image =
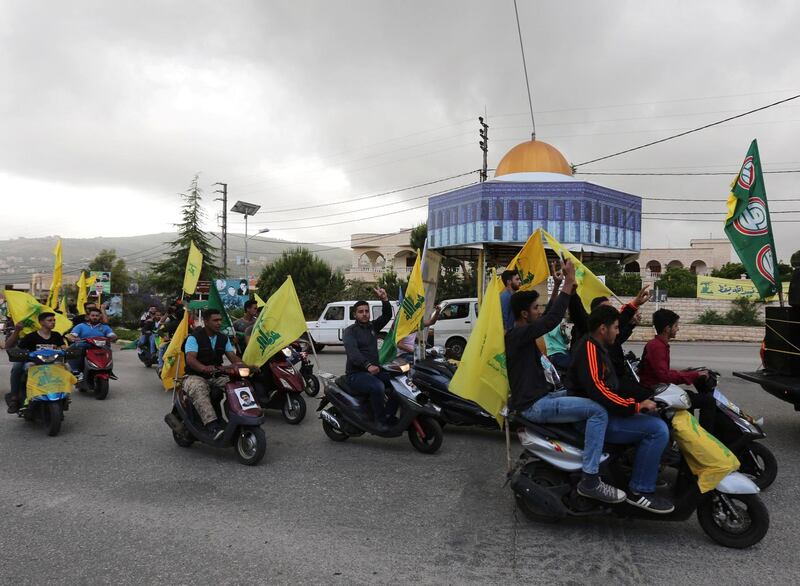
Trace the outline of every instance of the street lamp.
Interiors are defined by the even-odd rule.
[[[232,212],[244,214],[245,224],[245,279],[249,287],[250,280],[249,279],[249,268],[248,264],[249,260],[248,253],[248,217],[256,214],[261,206],[256,204],[249,203],[241,201],[237,201],[231,209]]]

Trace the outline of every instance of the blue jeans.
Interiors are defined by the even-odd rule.
[[[90,345],[86,342],[81,341],[70,344],[81,349],[81,353],[80,358],[74,359],[68,361],[70,369],[74,373],[79,373],[83,371],[84,361],[86,350]]]
[[[162,343],[158,350],[158,366],[159,368],[163,367],[164,362],[163,361],[163,357],[167,349],[168,345],[168,343]]]
[[[634,492],[641,493],[655,493],[657,476],[662,454],[669,441],[669,430],[665,422],[657,416],[642,414],[637,414],[629,417],[609,416],[606,434],[606,440],[611,443],[622,444],[638,443],[631,479],[629,485]]]
[[[389,385],[390,378],[385,371],[381,371],[377,375],[373,375],[367,372],[353,372],[347,376],[347,382],[353,390],[360,394],[367,395],[371,406],[374,419],[377,422],[383,422],[388,416],[393,416],[397,409],[397,401],[391,396],[385,405],[384,400],[386,396],[385,389]]]
[[[556,353],[549,356],[548,357],[552,364],[553,364],[560,369],[566,370],[570,367],[571,358],[568,353]]]
[[[523,413],[524,417],[536,423],[559,423],[582,422],[585,426],[585,434],[582,470],[589,474],[598,474],[599,466],[605,436],[606,436],[609,417],[605,408],[588,398],[567,396],[565,391],[556,391],[548,394],[538,400]]]

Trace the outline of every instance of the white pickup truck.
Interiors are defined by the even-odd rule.
[[[355,323],[354,308],[356,301],[338,301],[327,304],[318,321],[311,321],[307,322],[308,333],[318,352],[328,345],[335,346],[343,346],[342,339],[344,329]],[[382,313],[382,303],[377,300],[369,300],[372,321],[378,319]],[[383,338],[390,328],[392,320],[380,332],[379,338]],[[398,301],[390,301],[394,317],[398,309]]]

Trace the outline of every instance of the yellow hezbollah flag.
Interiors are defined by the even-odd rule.
[[[247,364],[260,367],[273,355],[300,337],[307,329],[305,318],[290,275],[284,283],[267,301],[254,324],[252,334],[241,359]]]
[[[86,311],[84,307],[88,299],[88,289],[96,281],[96,275],[87,276],[84,270],[82,271],[77,286],[77,300],[76,302],[78,315],[84,315]]]
[[[28,370],[26,392],[28,401],[38,396],[54,393],[70,393],[77,380],[67,368],[62,364],[47,364],[45,365],[32,365]]]
[[[257,303],[257,307],[259,308],[263,307],[266,303],[258,294],[257,292],[254,292],[254,299],[255,299]]]
[[[60,289],[62,285],[62,269],[63,265],[62,258],[62,241],[59,239],[54,250],[55,260],[53,275],[53,277],[47,301],[47,305],[51,307],[55,307],[58,300]]]
[[[33,297],[29,294],[17,291],[7,290],[4,293],[7,303],[9,312],[15,324],[22,322],[24,324],[19,336],[21,337],[39,329],[38,315],[44,312],[53,312],[53,309],[40,303]],[[68,332],[72,327],[72,322],[64,315],[56,313],[56,320],[55,331],[62,333]]]
[[[486,292],[477,321],[468,341],[458,368],[450,384],[450,390],[460,396],[475,402],[496,418],[499,424],[504,425],[501,412],[508,402],[509,386],[507,372],[503,322],[500,301],[500,294],[503,288],[501,280],[495,274]]]
[[[521,250],[507,266],[508,271],[516,269],[519,273],[521,281],[520,291],[530,290],[540,283],[546,281],[550,273],[546,255],[542,240],[541,229],[537,229],[531,235]]]
[[[182,347],[184,342],[188,336],[189,322],[189,312],[185,311],[183,317],[174,334],[163,356],[163,366],[161,372],[162,383],[166,391],[172,390],[175,380],[182,377],[185,371],[185,358],[183,355]]]
[[[761,296],[754,282],[748,279],[724,279],[698,275],[696,292],[697,298],[706,299],[719,299],[732,300],[743,297],[747,298],[754,301],[760,300]],[[783,282],[783,294],[788,295],[789,283]],[[776,299],[776,295],[772,297],[764,300],[768,301]]]
[[[600,280],[557,240],[544,230],[543,233],[550,247],[563,258],[568,258],[574,264],[576,271],[577,292],[587,312],[591,311],[591,302],[594,298],[603,296],[610,297],[614,295]]]
[[[66,301],[66,296],[62,296],[61,301],[59,306],[59,310],[62,314],[66,316],[68,312]]]
[[[395,340],[399,342],[404,338],[412,333],[417,331],[424,317],[425,309],[425,294],[420,262],[421,256],[420,251],[417,249],[417,256],[408,282],[407,289],[398,313],[397,320],[397,326],[395,330]]]
[[[203,255],[191,241],[184,277],[183,290],[189,295],[194,295],[200,275],[203,259]]]

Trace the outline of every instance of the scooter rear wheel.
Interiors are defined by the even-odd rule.
[[[736,454],[741,463],[740,472],[748,476],[762,490],[766,489],[775,481],[778,471],[778,464],[774,454],[770,451],[768,447],[758,442],[752,442]]]
[[[525,475],[533,482],[546,489],[562,485],[569,482],[563,473],[537,462],[527,463],[520,473]],[[554,523],[558,521],[560,517],[545,512],[545,509],[537,507],[522,495],[516,492],[514,493],[516,505],[529,520],[546,523]]]
[[[104,400],[108,396],[109,390],[109,383],[108,379],[104,378],[96,377],[94,380],[94,393],[95,399],[100,400]]]
[[[419,417],[417,420],[424,434],[424,439],[413,425],[408,428],[408,436],[411,443],[419,452],[429,454],[435,453],[441,446],[443,439],[443,432],[441,426],[435,419],[428,417]]]
[[[697,518],[704,531],[716,542],[727,547],[741,549],[748,548],[762,540],[769,528],[769,514],[766,507],[758,496],[754,494],[724,494],[714,491],[698,505]],[[728,502],[734,507],[735,513],[729,510]]]
[[[296,393],[286,395],[281,411],[282,414],[287,423],[294,425],[301,423],[305,416],[307,410],[306,403],[302,394]]]
[[[244,427],[239,429],[235,443],[236,454],[239,461],[243,464],[252,466],[258,464],[264,456],[266,449],[266,436],[264,431],[259,427]]]
[[[184,435],[172,430],[173,436],[175,443],[181,447],[187,448],[191,447],[196,440],[188,431]]]
[[[337,442],[341,442],[345,441],[349,438],[349,434],[343,432],[336,428],[326,420],[327,419],[322,418],[322,424],[323,430],[328,437],[333,441]],[[331,409],[333,415],[335,416],[337,414]]]
[[[44,425],[48,436],[55,436],[59,433],[63,416],[61,404],[57,401],[53,401],[42,407],[42,416]]]

